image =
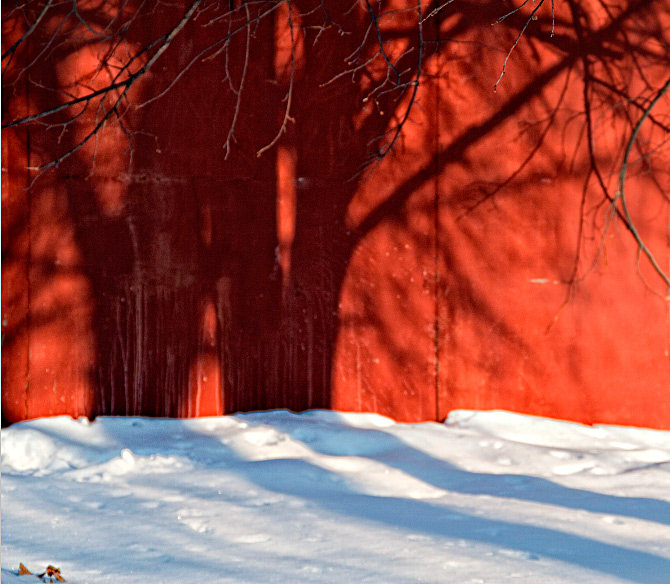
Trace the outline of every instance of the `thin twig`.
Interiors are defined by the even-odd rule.
[[[378,20],[369,2],[369,0],[365,0],[366,5],[369,13],[370,18],[377,33],[378,41],[381,53],[388,65],[394,72],[397,78],[398,84],[400,83],[400,76],[394,66],[391,62],[385,51],[384,46],[381,30],[379,26]]]
[[[37,167],[30,167],[32,170],[43,171],[55,166],[59,166],[63,161],[71,156],[89,142],[92,137],[96,135],[112,115],[116,112],[119,105],[126,96],[135,81],[145,74],[168,48],[174,38],[182,29],[190,19],[202,0],[195,0],[181,19],[173,29],[167,34],[163,43],[152,57],[147,62],[143,67],[134,74],[123,84],[119,84],[120,87],[125,84],[125,88],[111,108],[96,125],[92,131],[73,148],[53,161]]]
[[[257,24],[265,17],[273,12],[288,0],[280,0],[268,9],[257,16],[231,32],[226,36],[218,40],[207,47],[194,56],[189,63],[186,64],[179,73],[165,89],[150,99],[136,106],[136,109],[140,109],[166,95],[181,78],[196,62],[202,59],[204,55],[220,45],[224,45],[229,42],[231,38],[243,30],[245,30],[253,23]],[[214,57],[216,54],[210,56]]]
[[[521,10],[526,4],[532,0],[525,0],[521,5],[504,15],[498,18],[493,24],[497,24],[501,22],[510,16]]]
[[[670,77],[661,88],[642,115],[634,128],[626,146],[618,182],[618,192],[614,200],[620,199],[623,212],[627,220],[629,229],[633,235],[638,244],[638,252],[642,252],[648,259],[656,272],[670,289],[670,278],[659,265],[653,254],[644,242],[632,220],[628,207],[625,192],[625,183],[628,166],[628,160],[642,126],[645,121],[650,115],[652,110],[670,88]]]
[[[455,1],[456,0],[447,0],[447,1],[443,3],[434,9],[426,16],[421,20],[421,25],[429,19],[435,16],[440,12],[447,6]]]
[[[500,82],[504,76],[505,72],[506,65],[512,53],[532,20],[533,20],[536,13],[541,7],[545,0],[541,0],[536,7],[535,7],[526,21],[521,31],[518,35],[513,44],[506,55],[500,75],[493,88],[494,92],[497,92],[497,87]],[[497,24],[503,18],[506,18],[507,15],[494,23],[492,24]],[[525,4],[529,0],[526,0]]]
[[[113,82],[105,87],[87,94],[81,97],[72,99],[67,102],[53,108],[1,125],[2,129],[6,129],[12,127],[32,122],[70,108],[81,103],[87,103],[100,96],[104,96],[113,91],[132,85],[138,76],[147,71],[143,68],[134,74],[129,74],[128,78],[119,82]],[[119,78],[122,73],[127,69],[130,64],[142,54],[152,48],[160,42],[165,40],[168,35],[163,35],[132,57],[130,61],[118,72],[115,78]]]
[[[295,62],[295,46],[294,29],[292,17],[292,5],[290,0],[286,0],[288,7],[288,20],[291,43],[291,63],[289,83],[287,98],[287,103],[284,116],[281,127],[275,137],[270,143],[258,150],[257,157],[260,158],[262,154],[276,145],[280,138],[286,131],[288,122],[295,122],[290,113],[292,102],[294,84]]]
[[[237,90],[231,87],[237,98],[232,122],[225,142],[223,148],[227,151],[223,160],[227,160],[230,153],[230,144],[231,140],[234,140],[234,132],[241,105],[241,100],[248,67],[250,53],[251,33],[250,26],[247,26],[247,31],[244,63],[239,86]],[[250,17],[248,5],[245,2],[244,6],[246,11],[247,21],[249,21]]]
[[[15,51],[35,29],[39,24],[42,19],[51,6],[53,0],[48,0],[44,6],[42,10],[36,19],[27,31],[6,51],[2,55],[1,60],[4,61],[8,56],[12,55]]]

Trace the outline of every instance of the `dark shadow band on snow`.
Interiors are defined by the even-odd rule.
[[[348,452],[344,449],[329,447],[329,443],[336,443],[336,440],[317,441],[301,436],[300,431],[295,431],[292,424],[279,411],[273,426],[279,431],[290,434],[292,439],[303,443],[309,448],[319,453],[334,456],[350,454],[370,458],[414,477],[439,489],[469,495],[486,495],[557,506],[569,509],[633,518],[670,526],[670,503],[662,500],[642,497],[622,497],[563,486],[545,478],[514,474],[497,474],[466,471],[444,460],[436,458],[411,446],[394,435],[381,430],[354,428],[346,428],[347,435],[358,434],[357,444],[367,443],[367,452]],[[263,419],[263,425],[273,425],[272,413],[265,413]],[[252,416],[242,415],[244,420],[253,425]],[[394,453],[386,457],[385,453]]]
[[[641,584],[666,584],[670,568],[670,560],[652,554],[598,541],[559,530],[474,516],[448,506],[440,506],[423,501],[392,497],[379,497],[350,492],[334,496],[327,489],[322,497],[318,488],[308,500],[324,510],[345,517],[353,517],[385,525],[446,538],[457,538],[523,552],[528,559],[550,558]],[[268,491],[303,498],[310,492],[305,483],[341,486],[341,476],[300,459],[255,461],[242,461],[229,469]]]

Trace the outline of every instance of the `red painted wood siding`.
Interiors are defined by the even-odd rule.
[[[256,154],[276,136],[286,109],[290,47],[282,10],[255,30],[234,144],[227,159],[224,145],[237,99],[226,87],[222,62],[196,63],[162,99],[126,114],[126,125],[135,131],[131,161],[125,132],[111,122],[98,139],[27,188],[33,176],[25,167],[47,162],[79,140],[94,111],[57,142],[51,129],[24,127],[3,131],[3,295],[2,414],[7,423],[47,414],[197,416],[264,408],[328,408],[378,412],[404,421],[441,420],[454,408],[505,409],[574,420],[670,428],[670,319],[666,292],[644,261],[637,268],[635,242],[621,225],[603,226],[610,217],[588,169],[579,52],[574,41],[545,43],[530,35],[519,43],[496,94],[491,90],[517,31],[489,26],[499,15],[490,1],[458,8],[426,24],[427,51],[417,103],[400,141],[372,174],[355,177],[375,138],[383,135],[404,104],[364,102],[365,82],[348,78],[324,85],[338,73],[361,39],[328,29],[317,43],[296,28],[296,69],[288,131],[271,150]],[[630,205],[638,227],[663,267],[669,267],[667,173],[637,173],[629,179]],[[221,30],[187,26],[130,98],[140,104],[165,88],[193,55],[219,37]],[[104,85],[110,73],[95,71],[101,44],[82,48],[56,47],[40,70],[41,85],[65,87],[75,81]],[[662,3],[640,2],[611,27],[605,17],[593,24],[592,51],[603,53],[625,29],[634,43],[647,43],[654,22],[670,24]],[[47,94],[34,89],[10,67],[5,77],[3,121],[48,107]],[[174,25],[182,8],[163,6],[130,30],[130,42],[146,42]],[[605,110],[599,111],[604,129],[596,136],[599,162],[614,172],[622,150]],[[340,1],[328,4],[333,20],[354,31],[363,16]],[[245,40],[240,36],[231,42],[230,73],[235,84],[241,79]],[[642,83],[631,61],[619,54],[613,62],[633,84]],[[4,30],[3,48],[24,33],[24,23]],[[35,55],[44,39],[37,30],[21,60]],[[670,109],[667,98],[655,110],[667,125]],[[667,148],[653,163],[670,169]],[[312,12],[301,24],[320,24],[324,17]],[[394,25],[402,44],[406,22],[400,17]],[[656,81],[668,72],[649,68],[645,74]],[[570,20],[566,5],[557,5],[559,19]],[[570,287],[576,261],[579,279]]]

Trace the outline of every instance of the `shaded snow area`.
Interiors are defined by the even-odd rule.
[[[412,583],[664,583],[670,583],[670,432],[608,426],[591,427],[504,412],[453,411],[446,423],[399,424],[378,415],[314,411],[298,414],[276,411],[211,418],[183,420],[102,417],[93,422],[62,417],[24,422],[2,430],[2,583],[31,584],[36,576],[17,576],[20,561],[35,574],[54,564],[70,584],[124,583]]]

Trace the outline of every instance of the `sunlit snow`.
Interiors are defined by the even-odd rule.
[[[463,583],[670,583],[670,432],[607,426],[593,427],[503,412],[453,411],[445,424],[399,424],[378,415],[313,411],[300,414],[276,411],[190,420],[103,417],[91,422],[61,417],[24,422],[2,430],[2,583],[37,583],[35,575],[17,576],[20,562],[36,574],[53,564],[70,584],[124,583],[404,583],[408,582]]]

